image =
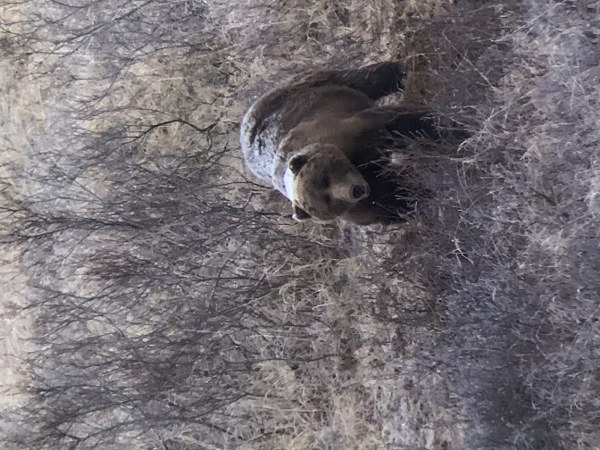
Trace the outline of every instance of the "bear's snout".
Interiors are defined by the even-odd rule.
[[[370,189],[368,184],[365,184],[361,185],[356,185],[352,186],[351,191],[351,198],[357,201],[368,197],[370,192]]]

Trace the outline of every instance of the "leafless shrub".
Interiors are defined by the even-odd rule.
[[[8,2],[0,14],[0,54],[6,102],[0,102],[0,124],[6,125],[0,162],[0,246],[7,293],[2,295],[2,319],[32,333],[28,341],[2,334],[13,378],[4,382],[1,429],[7,448],[519,448],[594,448],[598,439],[598,233],[597,82],[596,35],[584,25],[595,20],[596,6],[570,2],[369,2],[238,2],[80,1]],[[429,193],[417,202],[413,220],[401,227],[293,224],[279,196],[245,178],[237,153],[237,123],[248,100],[287,74],[322,65],[349,66],[400,56],[408,62],[409,81],[403,102],[433,105],[443,123],[457,122],[471,137],[452,146],[391,141],[395,174]]]

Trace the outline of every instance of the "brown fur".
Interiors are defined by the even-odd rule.
[[[377,132],[391,128],[403,134],[413,134],[425,131],[430,128],[424,111],[409,111],[405,108],[378,107],[374,100],[402,88],[403,71],[400,63],[390,62],[347,71],[327,71],[315,73],[264,95],[247,112],[241,125],[241,143],[246,163],[255,175],[276,188],[291,200],[298,220],[310,218],[325,221],[341,218],[359,224],[393,220],[394,214],[380,205],[381,189],[374,189],[378,178],[374,177],[367,181],[362,167],[380,158],[381,154],[372,143]]]

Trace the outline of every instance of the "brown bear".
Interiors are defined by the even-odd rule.
[[[434,137],[436,132],[428,111],[377,105],[375,101],[384,96],[403,89],[404,70],[399,62],[386,62],[351,70],[339,71],[322,71],[310,74],[269,92],[257,100],[244,116],[241,126],[241,147],[246,164],[256,176],[277,189],[292,202],[295,220],[314,219],[318,221],[329,221],[340,218],[362,225],[378,222],[403,221],[406,215],[398,213],[398,205],[406,206],[405,202],[393,202],[396,194],[389,181],[380,181],[377,162],[381,160],[381,152],[374,143],[379,133],[386,131],[405,136],[425,135]]]

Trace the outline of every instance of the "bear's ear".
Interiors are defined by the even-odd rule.
[[[308,162],[310,156],[306,155],[298,155],[294,157],[289,161],[288,166],[291,171],[294,175],[297,175],[304,165]]]
[[[310,214],[309,214],[297,205],[294,205],[293,208],[294,211],[292,216],[294,220],[299,221],[303,221],[311,218]]]

